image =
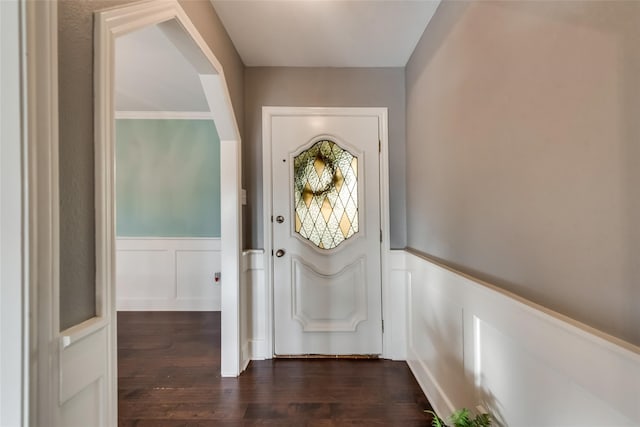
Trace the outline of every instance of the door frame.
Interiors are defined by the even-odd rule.
[[[12,414],[22,418],[20,425],[60,425],[60,401],[61,379],[60,355],[66,345],[104,326],[104,315],[112,316],[110,311],[99,311],[98,316],[66,331],[59,331],[59,252],[58,93],[58,30],[57,3],[52,1],[15,0],[19,7],[20,45],[20,126],[23,162],[20,183],[22,190],[21,268],[22,282],[19,305],[22,310],[22,320],[15,330],[20,329],[23,345],[20,350],[22,367],[19,380],[21,384],[14,391],[21,402],[21,408],[13,408]],[[235,284],[223,290],[223,321],[226,327],[225,351],[222,355],[224,376],[239,375],[239,315],[240,203],[240,138],[222,68],[213,55],[208,52],[218,74],[202,80],[204,84],[224,95],[215,113],[225,118],[227,140],[221,141],[221,154],[231,161],[222,164],[226,188],[222,195],[226,201],[223,228],[229,234],[223,255],[227,282]],[[137,13],[137,17],[127,14],[121,15],[119,31],[126,31],[128,26],[145,17],[166,20],[176,16],[191,35],[197,33],[176,0],[153,0],[148,2],[118,9],[112,16],[123,10]],[[105,98],[112,86],[113,68],[103,69],[102,80],[96,79],[96,96],[106,102],[112,102],[111,97]],[[101,396],[107,401],[104,425],[114,425],[117,399],[115,382],[111,381],[108,396]],[[97,310],[109,308],[109,289],[97,276]],[[111,134],[98,133],[113,113],[109,108],[99,108],[96,114],[96,141]],[[113,64],[113,57],[96,55],[96,64]],[[100,187],[99,194],[109,199],[109,193],[100,193],[112,187]],[[208,46],[198,34],[197,43],[208,50]],[[108,257],[108,242],[102,241],[102,250]],[[96,171],[98,183],[102,174],[108,174],[107,170]],[[108,226],[102,214],[97,224]],[[107,42],[113,44],[112,35],[106,35]],[[111,378],[115,379],[116,370],[111,369]],[[115,362],[115,352],[109,356]],[[113,344],[109,351],[116,351]]]
[[[117,37],[152,25],[162,24],[174,20],[181,28],[176,29],[168,28],[165,32],[182,51],[199,73],[204,92],[220,138],[221,172],[221,274],[223,278],[221,289],[221,345],[221,376],[237,377],[241,372],[240,357],[240,248],[241,234],[240,135],[222,66],[180,5],[177,0],[152,0],[96,12],[94,36],[95,148],[96,204],[96,328],[101,321],[110,324],[108,353],[112,386],[109,394],[113,400],[116,396],[117,375],[115,365],[117,358],[116,336],[115,261],[115,225],[114,174],[115,158],[113,125],[115,117],[114,104],[114,90],[115,72],[114,59],[115,41]]]
[[[24,387],[22,391],[23,409],[23,426],[49,424],[55,426],[59,425],[56,411],[59,387],[59,346],[60,342],[59,317],[59,258],[58,129],[58,23],[56,2],[19,0],[21,9],[22,37],[22,113],[23,139],[26,143],[23,153],[25,169],[22,174],[23,188],[23,228],[23,297],[26,317],[22,326],[22,333],[28,337],[23,361],[29,367],[24,370]]]
[[[380,257],[381,263],[382,319],[384,326],[384,319],[390,318],[389,307],[390,296],[389,281],[390,240],[389,193],[388,141],[388,109],[384,107],[289,107],[262,106],[263,205],[264,259],[264,269],[266,290],[265,315],[265,358],[272,358],[274,354],[275,333],[274,324],[273,256],[272,205],[272,142],[271,134],[273,118],[279,116],[336,116],[377,117],[379,125],[380,145],[379,167],[380,173],[380,215],[382,238]],[[391,358],[393,354],[391,347],[392,340],[389,331],[385,331],[383,326],[382,336],[383,342],[383,358]]]

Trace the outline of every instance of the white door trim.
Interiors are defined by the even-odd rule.
[[[27,420],[23,425],[59,425],[57,408],[59,385],[59,271],[58,122],[58,24],[56,3],[20,0],[24,17],[23,60],[24,92],[23,96],[24,136],[27,142],[25,170],[22,177],[26,190],[24,204],[27,215],[25,219],[27,223],[23,238],[28,250],[24,252],[27,263],[23,272],[28,282],[28,316],[22,332],[28,336],[29,354],[25,355],[29,363],[28,394],[23,394],[23,398],[28,406]]]
[[[95,22],[95,58],[94,62],[95,124],[96,230],[96,274],[97,324],[101,318],[109,325],[109,359],[111,388],[108,396],[111,400],[108,410],[111,414],[116,414],[116,324],[115,274],[114,147],[113,125],[114,121],[114,51],[116,38],[136,30],[152,25],[160,24],[166,35],[185,53],[185,57],[193,63],[200,75],[201,81],[221,142],[221,178],[222,280],[221,300],[222,312],[222,337],[221,372],[223,376],[237,376],[240,372],[240,329],[239,318],[240,242],[241,235],[240,222],[240,137],[222,67],[217,59],[179,4],[177,0],[152,0],[97,12]]]
[[[388,312],[389,306],[389,285],[388,281],[389,273],[390,240],[389,197],[388,140],[388,115],[387,108],[353,108],[283,107],[263,106],[262,111],[263,169],[263,213],[265,282],[266,286],[265,323],[266,328],[265,345],[265,358],[272,358],[274,354],[273,295],[273,258],[272,254],[273,242],[271,218],[272,210],[272,169],[271,155],[272,151],[271,128],[272,118],[278,116],[308,116],[312,115],[361,116],[377,116],[379,120],[379,130],[381,147],[380,160],[380,201],[382,234],[381,257],[382,303],[382,316],[383,320],[390,317]],[[391,358],[393,353],[391,347],[392,340],[389,333],[383,331],[383,358]]]

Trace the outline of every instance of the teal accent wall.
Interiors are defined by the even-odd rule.
[[[116,119],[116,235],[122,237],[220,237],[220,142],[213,120],[148,120]]]

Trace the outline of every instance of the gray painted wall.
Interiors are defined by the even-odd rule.
[[[243,179],[247,194],[248,203],[243,212],[244,248],[263,248],[262,173],[262,106],[369,107],[387,107],[389,116],[390,186],[393,190],[390,195],[391,243],[392,248],[404,248],[406,240],[405,211],[405,127],[404,69],[399,68],[282,68],[257,67],[245,69],[245,136],[243,146]]]
[[[555,310],[631,342],[640,345],[640,181],[640,33],[640,2],[443,2],[418,45],[406,69],[407,109],[407,224],[408,246]]]
[[[66,0],[58,2],[59,48],[59,97],[60,227],[60,321],[62,330],[95,316],[94,164],[93,141],[93,12],[105,8],[133,2],[129,0]],[[185,0],[180,3],[223,66],[239,128],[242,130],[243,94],[243,65],[227,34],[208,0]]]

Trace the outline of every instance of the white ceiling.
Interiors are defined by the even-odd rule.
[[[211,0],[246,66],[371,67],[404,67],[439,3],[438,0]],[[116,38],[116,78],[115,97],[116,111],[176,111],[205,112],[209,109],[197,71],[167,36],[166,27],[153,26]]]
[[[404,67],[441,0],[211,0],[211,1],[246,66],[363,67]]]
[[[199,76],[193,65],[186,59],[158,26],[151,26],[116,39],[116,64],[115,101],[116,111],[180,111],[201,112],[209,110]]]

